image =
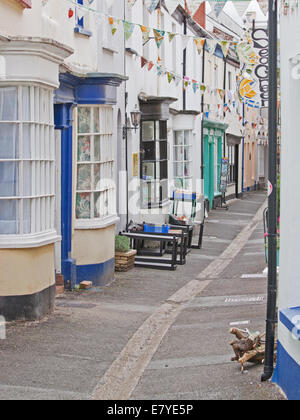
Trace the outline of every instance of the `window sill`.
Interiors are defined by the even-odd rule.
[[[119,222],[120,218],[116,215],[114,215],[101,220],[76,220],[75,225],[75,230],[83,230],[98,229],[102,229],[113,225]]]
[[[26,248],[32,248],[44,246],[50,244],[57,242],[61,240],[61,236],[58,235],[56,231],[41,232],[43,233],[20,235],[0,235],[0,249],[10,249],[19,248],[17,249]]]
[[[83,35],[87,37],[91,37],[93,35],[91,31],[85,29],[79,26],[76,26],[74,29],[74,31],[75,33]]]
[[[103,51],[108,52],[112,54],[117,54],[120,52],[115,49],[111,47],[107,46],[104,46],[102,47]]]
[[[280,310],[279,318],[281,323],[292,333],[294,338],[300,341],[300,307],[294,307],[292,308],[288,308]]]

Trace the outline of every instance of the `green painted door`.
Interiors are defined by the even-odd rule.
[[[214,138],[207,135],[204,138],[204,192],[205,198],[209,200],[211,209],[213,201],[214,195],[214,142]]]

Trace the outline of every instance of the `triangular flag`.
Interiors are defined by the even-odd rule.
[[[197,90],[199,86],[198,82],[194,80],[192,80],[192,84],[194,93],[196,93]]]
[[[223,100],[225,95],[225,93],[223,89],[218,89],[218,93],[219,93],[221,99]]]
[[[268,0],[257,0],[258,3],[260,8],[264,14],[265,15],[267,15],[268,9]]]
[[[133,23],[125,21],[123,21],[123,23],[125,39],[128,40],[132,34],[135,27],[135,25]]]
[[[158,29],[153,29],[153,31],[156,43],[158,48],[160,48],[162,42],[163,42],[165,34],[165,31],[157,30]]]
[[[137,0],[127,0],[127,4],[129,7],[133,7]]]
[[[160,0],[145,0],[145,5],[148,11],[151,13],[154,11],[159,1]]]
[[[188,11],[192,17],[196,13],[200,6],[203,2],[203,0],[186,0],[186,4]]]
[[[233,3],[234,6],[240,17],[243,17],[248,7],[250,2],[243,0],[240,1],[236,0]]]
[[[156,67],[157,71],[157,75],[160,76],[164,75],[163,74],[163,70],[161,66],[159,65],[157,65]]]
[[[171,72],[167,72],[167,74],[168,82],[171,83],[171,80],[172,82],[174,76]]]
[[[200,84],[200,91],[204,94],[205,93],[207,88],[205,84]]]
[[[176,9],[179,3],[179,1],[177,0],[165,0],[165,4],[168,10],[170,15],[174,14],[173,13]]]
[[[221,47],[224,57],[226,58],[228,54],[230,45],[228,41],[221,41]]]
[[[187,48],[188,44],[191,39],[191,37],[190,36],[182,35],[182,48],[183,50]]]
[[[214,54],[217,44],[217,41],[212,39],[206,39],[206,47],[208,51],[210,54]]]
[[[222,0],[214,0],[209,2],[216,16],[219,17],[220,14],[224,7],[226,3],[226,1]]]
[[[182,79],[182,77],[178,75],[174,75],[174,78],[176,86],[178,86],[180,82]]]
[[[198,54],[201,54],[202,51],[205,43],[205,38],[200,38],[196,37],[198,38],[194,38],[194,42],[195,42],[197,48]]]
[[[169,38],[169,42],[171,42],[174,38],[176,34],[177,33],[174,33],[168,32]]]
[[[147,62],[147,60],[143,57],[141,55],[140,59],[141,57],[141,68],[143,68]]]
[[[140,28],[142,32],[143,43],[145,44],[149,39],[150,35],[151,28],[149,28],[143,25],[140,25]]]
[[[148,71],[149,71],[153,68],[154,64],[154,63],[150,61],[149,63],[148,61]]]
[[[112,17],[108,17],[109,24],[111,25],[111,31],[113,36],[116,33],[118,25],[119,25],[119,20],[116,20]]]

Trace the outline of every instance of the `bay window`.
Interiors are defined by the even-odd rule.
[[[188,190],[192,190],[192,145],[191,141],[192,135],[192,131],[188,130],[181,131],[175,131],[174,146],[174,182],[175,188]]]
[[[141,149],[142,153],[141,158],[141,180],[142,206],[148,208],[161,206],[163,202],[168,201],[168,154],[167,131],[167,121],[155,121],[142,121],[141,140]]]
[[[54,160],[55,152],[53,114],[53,90],[33,85],[17,86],[0,86],[0,235],[19,235],[36,234],[55,231],[54,222],[55,193],[54,188],[55,164]]]
[[[89,225],[89,221],[100,221],[110,216],[116,216],[114,171],[115,171],[113,140],[113,109],[109,106],[78,106],[77,113],[77,131],[76,135],[77,143],[77,171],[76,194],[76,211],[77,227]]]

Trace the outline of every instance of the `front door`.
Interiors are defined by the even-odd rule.
[[[210,208],[212,208],[213,201],[214,195],[214,137],[206,135],[204,138],[204,192],[205,198],[209,200]]]

